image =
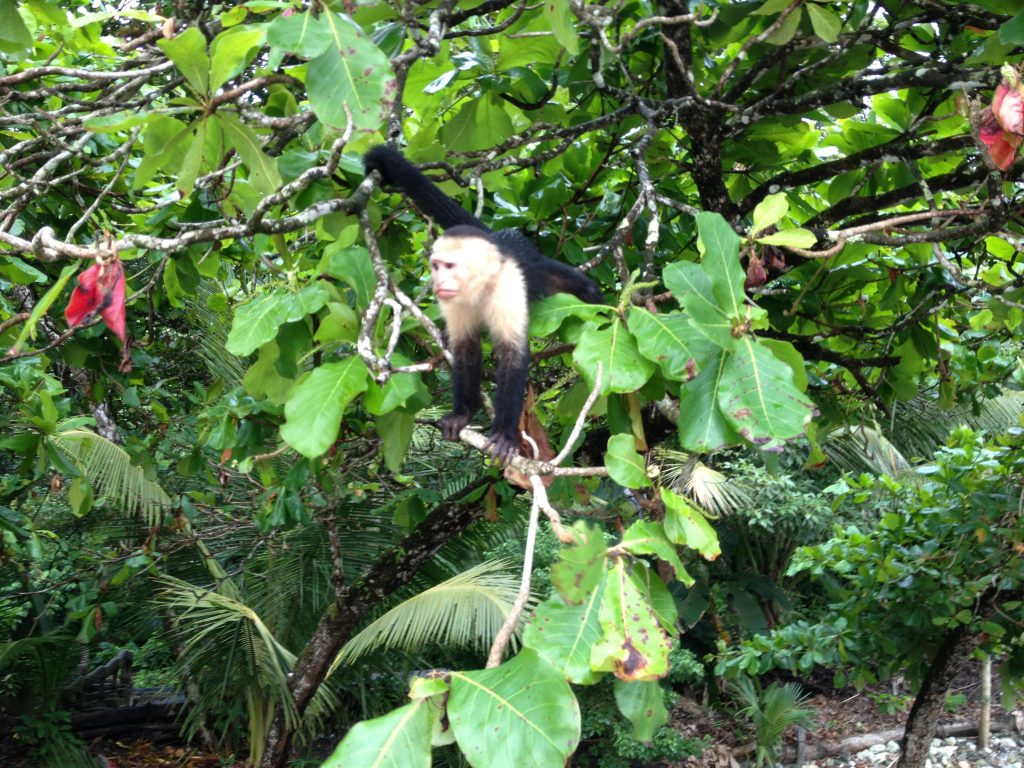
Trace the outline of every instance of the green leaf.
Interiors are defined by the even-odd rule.
[[[579,521],[571,527],[578,543],[560,551],[559,559],[551,568],[551,583],[568,604],[575,604],[588,600],[594,589],[599,585],[604,574],[605,567],[606,547],[603,534],[599,529],[589,526],[583,521]]]
[[[421,375],[417,373],[398,373],[391,376],[383,386],[371,381],[363,401],[365,407],[372,415],[381,415],[392,411],[405,405],[409,399],[418,393],[426,391]],[[396,364],[406,364],[396,360]]]
[[[788,199],[785,193],[779,193],[769,195],[756,206],[753,213],[752,234],[756,234],[775,224],[783,218],[788,211],[789,207]]]
[[[616,679],[613,684],[614,699],[619,710],[633,726],[632,736],[635,740],[648,744],[652,742],[654,735],[668,721],[668,712],[664,703],[664,694],[661,687],[657,682],[645,681],[626,682]]]
[[[505,104],[497,94],[489,93],[480,98],[467,101],[444,127],[443,132],[444,142],[447,147],[456,151],[475,151],[490,148],[497,142],[506,138],[514,132],[513,124],[505,108]]]
[[[267,41],[269,45],[285,50],[307,59],[314,58],[326,52],[333,42],[331,27],[322,19],[314,17],[312,13],[308,11],[287,16],[278,16],[267,28]]]
[[[1018,45],[1024,43],[1024,10],[1022,10],[998,28],[998,41],[1005,45]]]
[[[0,256],[0,274],[14,283],[20,285],[26,285],[34,283],[44,283],[48,281],[48,276],[44,273],[15,255],[8,253]]]
[[[637,340],[638,349],[643,356],[659,365],[666,378],[681,381],[688,381],[695,377],[717,350],[701,332],[697,330],[685,314],[672,312],[655,314],[638,307],[630,307],[628,321],[631,332]]]
[[[826,43],[835,43],[838,39],[842,24],[840,18],[826,8],[814,2],[804,3],[809,16],[814,33]]]
[[[642,591],[630,575],[631,568],[627,557],[618,557],[606,576],[604,593],[599,612],[603,636],[591,649],[591,667],[596,670],[611,671],[621,680],[655,680],[665,676],[668,670],[668,659],[671,643]]]
[[[296,292],[264,294],[237,309],[225,347],[234,355],[245,356],[276,337],[279,327],[285,323],[297,321],[320,310],[330,297],[326,285],[318,281]]]
[[[247,168],[249,181],[257,191],[265,195],[274,192],[281,184],[280,176],[277,170],[276,161],[263,152],[261,141],[253,129],[243,123],[234,115],[220,110],[214,116],[224,131],[225,141],[236,150]]]
[[[415,427],[415,418],[413,414],[400,411],[393,411],[377,416],[374,421],[381,440],[381,452],[387,469],[396,474],[400,472],[412,438]]]
[[[544,14],[557,42],[566,49],[569,54],[574,55],[579,52],[578,37],[573,22],[574,18],[567,0],[544,0]]]
[[[42,317],[45,316],[64,288],[67,283],[77,270],[78,264],[69,264],[64,267],[56,281],[33,307],[29,317],[25,322],[16,340],[11,348],[11,352],[16,353],[20,352],[23,346],[30,336],[34,339],[36,327]]]
[[[636,488],[649,487],[651,483],[647,475],[644,460],[636,450],[634,437],[630,434],[616,434],[610,438],[607,445],[608,449],[604,461],[612,480],[627,488]]]
[[[86,128],[93,133],[106,133],[127,130],[146,123],[150,116],[147,112],[121,111],[115,113],[91,117],[85,121]]]
[[[694,579],[687,573],[676,551],[674,544],[669,540],[661,523],[656,521],[641,520],[631,524],[623,535],[620,547],[634,555],[653,555],[661,560],[671,567],[676,578],[689,587],[694,583]]]
[[[655,365],[639,353],[635,337],[630,333],[620,318],[616,315],[608,327],[601,329],[589,323],[580,336],[572,357],[591,389],[594,385],[599,362],[602,369],[600,393],[619,392],[632,392],[642,387],[654,372]]]
[[[809,230],[801,228],[793,228],[784,230],[765,236],[757,238],[757,242],[764,244],[784,246],[807,249],[813,247],[817,241],[816,235]]]
[[[772,15],[779,14],[791,4],[791,0],[767,0],[762,5],[752,12],[752,15]]]
[[[315,458],[323,454],[333,445],[337,438],[344,409],[351,400],[366,389],[369,377],[368,371],[360,358],[353,356],[338,362],[326,363],[299,381],[290,391],[285,407],[285,422],[280,429],[281,438],[306,458]]]
[[[206,39],[197,27],[190,27],[172,39],[160,39],[157,44],[175,65],[199,96],[208,96],[210,92],[209,83],[210,61],[206,48]]]
[[[471,672],[453,672],[447,711],[456,740],[467,760],[475,768],[525,768],[529,766],[563,766],[579,744],[581,725],[579,706],[565,678],[531,649],[523,649],[516,657],[494,669]]]
[[[25,50],[31,50],[33,46],[33,40],[32,35],[19,14],[16,0],[0,0],[0,50],[10,53],[18,53]]]
[[[321,768],[430,768],[432,753],[431,734],[438,707],[428,699],[419,699],[374,719],[360,722],[351,728],[331,756],[322,764]]]
[[[598,612],[602,593],[599,583],[579,605],[566,605],[557,595],[553,595],[540,604],[523,631],[523,646],[534,650],[572,683],[582,685],[593,684],[602,677],[590,669],[590,655],[592,646],[601,636]]]
[[[712,290],[721,308],[727,316],[733,319],[743,318],[745,314],[746,298],[744,290],[745,274],[739,259],[740,238],[720,213],[702,212],[696,216],[699,238],[698,244],[702,254],[701,266],[711,280]]]
[[[393,104],[396,84],[388,58],[350,22],[335,14],[324,14],[323,19],[331,31],[332,45],[324,53],[309,61],[306,76],[307,94],[314,112],[323,123],[334,128],[344,128],[348,122],[344,106],[350,109],[355,130],[376,131]]]
[[[318,269],[332,277],[348,284],[355,293],[356,305],[357,309],[364,309],[368,306],[375,289],[376,277],[368,250],[362,245],[343,245],[336,242],[327,246],[319,264]]]
[[[74,479],[68,487],[68,500],[72,514],[76,517],[81,518],[88,514],[91,510],[93,505],[93,494],[92,487],[87,478],[81,476]]]
[[[709,452],[740,443],[742,439],[719,408],[719,404],[723,370],[729,357],[728,353],[719,352],[704,368],[696,378],[680,388],[678,431],[679,440],[683,449],[700,452]]]
[[[794,11],[783,21],[782,25],[771,34],[767,39],[770,44],[778,46],[783,46],[787,44],[792,40],[799,28],[800,23],[802,19],[803,5]]]
[[[249,24],[242,26],[237,26],[227,29],[216,36],[210,46],[211,63],[210,70],[210,91],[215,91],[228,80],[237,76],[255,57],[263,46],[265,29],[262,24]]]
[[[677,544],[689,547],[698,551],[705,559],[714,560],[722,553],[717,535],[702,513],[684,497],[662,486],[660,493],[666,508],[663,522],[666,534],[670,540]]]
[[[587,320],[594,319],[606,314],[606,310],[598,306],[589,304],[570,294],[559,293],[548,297],[531,305],[529,333],[531,337],[544,337],[552,335],[568,317],[577,317]]]
[[[713,344],[724,349],[732,349],[736,343],[732,333],[732,325],[721,307],[715,295],[712,282],[706,270],[700,265],[690,262],[677,262],[668,266],[663,273],[663,279],[666,285],[686,311],[691,325],[695,329]]]
[[[736,353],[728,358],[723,369],[721,387],[719,394],[719,406],[734,428],[748,441],[759,444],[789,439],[803,433],[814,412],[813,403],[793,385],[793,375],[789,366],[775,358],[771,351],[750,337],[743,337],[739,342]]]

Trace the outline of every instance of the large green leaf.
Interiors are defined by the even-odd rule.
[[[347,104],[355,130],[376,131],[393,103],[396,90],[396,83],[387,57],[350,22],[335,14],[325,14],[323,18],[331,30],[332,46],[308,63],[306,76],[307,94],[314,112],[323,123],[335,128],[344,128],[348,121],[345,110]]]
[[[587,599],[601,581],[605,567],[606,546],[603,532],[580,521],[571,526],[577,543],[560,551],[559,559],[551,568],[551,583],[568,604],[580,603]]]
[[[666,534],[674,543],[696,549],[705,559],[714,560],[722,553],[717,535],[702,513],[684,497],[664,487],[661,490],[661,498],[665,505],[664,527]]]
[[[711,280],[713,293],[719,306],[732,321],[745,317],[746,296],[744,290],[745,274],[739,260],[740,239],[729,223],[719,213],[703,212],[696,216],[699,236],[699,244],[702,254],[701,266]]]
[[[668,713],[664,703],[664,693],[659,683],[652,681],[642,681],[626,682],[616,679],[613,686],[614,696],[619,711],[629,720],[633,727],[632,737],[638,741],[648,743],[652,741],[657,730],[668,721]]]
[[[612,479],[621,485],[630,488],[640,488],[650,486],[651,482],[647,475],[643,458],[636,450],[634,437],[630,434],[615,434],[608,440],[608,450],[605,456],[605,464]]]
[[[618,557],[606,575],[604,593],[598,616],[604,636],[591,648],[591,667],[596,670],[611,671],[621,680],[655,680],[665,676],[668,670],[668,656],[671,644],[639,585],[631,577],[632,566],[628,557]]]
[[[264,344],[275,338],[281,325],[299,320],[320,310],[330,297],[327,287],[318,281],[296,292],[264,294],[241,306],[236,311],[226,344],[227,351],[239,356],[248,355]]]
[[[199,28],[192,26],[171,39],[160,39],[157,44],[174,64],[199,96],[209,95],[210,60],[206,49],[206,40]]]
[[[686,571],[676,551],[674,543],[670,541],[661,522],[645,520],[641,520],[631,524],[624,534],[620,545],[622,549],[636,555],[653,555],[671,567],[676,578],[681,581],[687,586],[692,586],[694,580]]]
[[[731,355],[721,350],[708,363],[695,379],[680,387],[678,433],[680,444],[684,449],[699,452],[708,452],[739,443],[742,438],[722,412],[719,406],[723,370]]]
[[[446,146],[456,151],[474,151],[492,147],[494,143],[510,136],[513,132],[513,124],[506,110],[505,103],[495,94],[488,93],[482,98],[467,101],[444,127],[443,134]]]
[[[523,649],[516,657],[494,669],[471,672],[453,672],[447,711],[456,740],[467,760],[475,768],[557,768],[565,764],[579,742],[581,725],[579,706],[565,678],[531,649]]]
[[[17,2],[13,0],[0,0],[0,51],[15,53],[32,48],[33,41],[32,36],[18,12]]]
[[[686,314],[673,312],[655,314],[639,307],[631,307],[629,315],[629,328],[637,340],[638,349],[646,358],[658,364],[666,378],[682,381],[688,381],[696,376],[715,352],[715,346],[708,341],[705,335],[696,329]]]
[[[639,353],[636,340],[617,315],[609,325],[602,329],[590,323],[583,331],[577,343],[573,357],[589,386],[593,387],[599,363],[602,369],[600,394],[615,392],[632,392],[642,387],[654,372],[655,364]]]
[[[321,768],[422,768],[431,766],[431,737],[433,725],[438,709],[429,699],[418,699],[406,705],[374,719],[360,722],[351,728],[330,757],[322,764]]]
[[[704,267],[691,262],[675,262],[664,269],[663,278],[666,285],[686,312],[693,327],[715,345],[724,349],[732,349],[735,343],[732,331],[733,325],[716,298],[712,281]]]
[[[577,605],[567,605],[556,595],[552,595],[539,606],[526,626],[523,637],[523,645],[536,651],[556,669],[564,674],[569,681],[575,684],[592,684],[602,677],[590,669],[591,647],[601,636],[598,614],[602,592],[599,583],[589,593],[586,600]]]
[[[288,16],[279,16],[267,28],[267,41],[269,45],[285,50],[307,59],[319,56],[328,50],[333,41],[331,26],[321,17],[316,17],[309,11]]]
[[[248,24],[230,28],[220,33],[215,37],[210,46],[211,63],[210,70],[210,89],[215,91],[228,80],[237,76],[253,60],[264,44],[264,26],[259,24]]]
[[[366,389],[369,377],[368,372],[362,359],[353,356],[341,361],[322,365],[297,383],[290,392],[285,407],[286,422],[280,428],[281,437],[299,453],[309,458],[318,457],[328,450],[337,438],[344,409],[351,400]]]
[[[230,113],[219,112],[214,115],[224,131],[225,140],[235,149],[247,168],[249,181],[257,191],[265,195],[273,192],[280,186],[281,182],[275,159],[267,155],[263,150],[261,141],[254,130]]]
[[[721,385],[718,395],[720,408],[732,425],[745,439],[758,444],[788,439],[803,434],[814,412],[814,404],[793,385],[793,373],[789,366],[777,359],[770,350],[749,336],[740,339],[736,352],[727,359],[722,371]]]

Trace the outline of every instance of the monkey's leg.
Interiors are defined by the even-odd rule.
[[[480,408],[482,403],[480,386],[482,373],[482,352],[479,334],[453,341],[452,350],[454,360],[452,371],[453,399],[453,410],[441,419],[441,426],[443,437],[448,440],[457,441],[462,428],[468,425],[474,415]]]
[[[495,413],[489,443],[489,450],[503,464],[509,463],[519,452],[519,435],[518,428],[520,416],[525,403],[525,393],[529,372],[529,351],[527,341],[516,344],[500,344],[496,346],[496,353],[498,357],[497,384],[494,402]]]

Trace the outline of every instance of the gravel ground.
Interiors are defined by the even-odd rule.
[[[1007,735],[994,735],[990,740],[990,747],[979,749],[974,738],[935,738],[930,749],[930,756],[925,768],[1024,768],[1024,741],[1020,737]],[[885,744],[879,744],[852,755],[827,758],[803,763],[803,768],[890,768],[895,765],[899,755],[898,742],[890,741]]]

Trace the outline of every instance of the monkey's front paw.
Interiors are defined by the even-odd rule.
[[[443,438],[450,441],[457,441],[459,438],[459,432],[471,422],[471,416],[466,414],[460,414],[455,412],[451,412],[442,417],[440,424]]]
[[[497,434],[492,435],[486,446],[488,450],[501,465],[507,465],[520,453],[518,441],[516,439],[506,435]]]

